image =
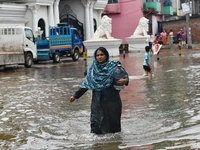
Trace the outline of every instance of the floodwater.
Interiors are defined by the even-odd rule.
[[[0,72],[0,149],[4,150],[102,150],[153,150],[176,149],[181,150],[200,149],[200,54],[200,50],[183,50],[180,57],[177,50],[162,49],[160,53],[160,58],[158,61],[155,56],[152,56],[153,75],[153,80],[142,76],[144,72],[142,67],[143,59],[143,52],[126,54],[126,58],[110,58],[114,60],[120,60],[129,74],[130,78],[129,86],[121,91],[121,96],[123,105],[122,118],[122,132],[120,133],[101,135],[95,135],[90,133],[90,113],[91,91],[89,91],[79,99],[70,105],[69,100],[70,96],[76,91],[83,80],[85,68],[85,62],[81,59],[75,63],[70,59],[66,59],[57,65],[51,62],[42,62],[28,69],[21,66],[11,66]],[[89,68],[92,59],[89,58],[87,63]]]

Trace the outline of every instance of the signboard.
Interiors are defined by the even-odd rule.
[[[183,14],[187,14],[191,13],[190,7],[190,3],[182,3],[182,8]]]
[[[153,47],[153,53],[154,55],[158,54],[158,53],[160,50],[162,46],[161,44],[154,44]]]

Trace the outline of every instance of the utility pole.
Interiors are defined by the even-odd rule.
[[[188,13],[186,15],[186,27],[187,31],[186,29],[187,33],[187,41],[188,49],[192,49],[192,43],[191,34],[190,21],[190,14],[191,12],[192,13],[190,5],[190,0],[185,0],[185,4],[186,3],[189,5],[190,9],[190,13]]]

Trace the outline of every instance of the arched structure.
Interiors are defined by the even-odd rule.
[[[77,18],[76,14],[73,13],[73,11],[69,5],[65,5],[60,15],[60,21],[61,23],[65,23],[71,26],[72,27],[77,28],[77,29],[82,36],[82,40],[84,40],[84,36],[83,23],[80,22]]]
[[[47,37],[46,36],[45,23],[43,19],[39,19],[38,23],[38,27],[40,27],[40,28],[43,32],[41,36],[41,37],[45,38],[43,37]]]

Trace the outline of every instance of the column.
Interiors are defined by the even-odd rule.
[[[90,36],[92,39],[94,32],[94,27],[93,14],[93,7],[95,3],[94,1],[90,3]]]
[[[40,5],[33,5],[28,7],[32,10],[33,17],[33,21],[32,28],[34,35],[36,32],[37,30],[38,32],[38,20],[37,15],[38,11],[37,10],[39,9]]]
[[[55,0],[54,5],[54,17],[55,21],[54,21],[56,25],[59,23],[60,23],[59,8],[59,4],[60,0]]]
[[[48,16],[49,22],[49,26],[54,26],[55,25],[54,20],[53,6],[53,5],[52,3],[49,7],[48,5]]]
[[[87,0],[81,0],[82,3],[85,8],[85,31],[86,39],[84,40],[89,40],[91,38],[90,35],[90,23],[89,14],[89,10],[90,2]]]

